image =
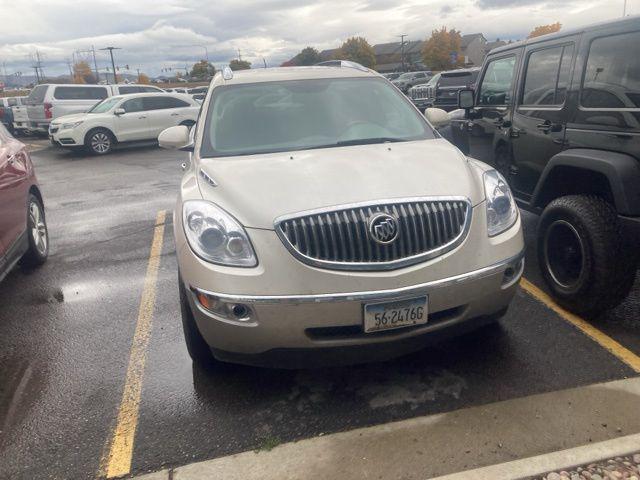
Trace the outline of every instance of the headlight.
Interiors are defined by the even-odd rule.
[[[497,170],[491,170],[484,173],[483,178],[486,197],[487,219],[488,236],[494,236],[499,234],[511,227],[517,219],[518,211],[509,187],[503,176]]]
[[[185,201],[183,208],[183,225],[189,245],[194,252],[203,259],[209,262],[229,266],[252,267],[257,264],[257,260],[248,237],[243,227],[230,215],[212,203],[201,200]]]
[[[76,128],[77,127],[84,122],[82,121],[76,121],[78,122],[70,123],[63,123],[60,128],[63,130]]]

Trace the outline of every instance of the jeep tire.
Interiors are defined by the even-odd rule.
[[[614,207],[600,197],[581,195],[573,195],[558,198],[549,203],[542,214],[538,227],[537,240],[538,260],[543,277],[560,304],[571,311],[590,317],[595,317],[607,310],[616,306],[627,296],[633,285],[637,266],[637,259],[635,254],[625,243]]]

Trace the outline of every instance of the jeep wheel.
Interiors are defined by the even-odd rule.
[[[587,316],[594,317],[605,311],[618,305],[628,294],[634,283],[636,264],[629,261],[615,210],[610,204],[598,197],[576,195],[559,198],[551,202],[545,209],[539,222],[537,240],[539,266],[546,282],[559,302],[568,309]]]
[[[95,155],[104,155],[109,153],[112,149],[114,141],[112,134],[107,129],[94,129],[86,136],[85,145],[89,152]]]

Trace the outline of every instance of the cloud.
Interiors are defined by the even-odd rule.
[[[468,33],[483,32],[488,39],[517,39],[525,37],[535,26],[559,21],[567,28],[619,16],[619,12],[611,10],[610,0],[511,0],[183,0],[0,0],[0,18],[12,20],[3,22],[0,44],[0,60],[6,62],[9,74],[15,71],[31,72],[28,56],[38,49],[43,55],[47,75],[66,73],[68,69],[65,61],[73,56],[75,50],[111,46],[121,47],[115,53],[117,63],[129,65],[155,76],[165,67],[184,67],[204,58],[206,46],[210,60],[220,65],[235,57],[239,48],[243,57],[260,65],[264,57],[269,65],[277,65],[308,45],[321,49],[338,47],[346,38],[356,35],[363,36],[373,43],[396,41],[399,34],[407,34],[409,40],[424,39],[435,29],[444,26]],[[106,67],[109,63],[106,51],[97,54],[99,66]]]

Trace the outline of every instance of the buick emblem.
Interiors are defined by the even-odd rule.
[[[368,228],[371,239],[380,244],[384,245],[392,243],[397,238],[399,233],[398,220],[394,217],[388,214],[380,212],[376,214],[369,219],[369,226]]]

